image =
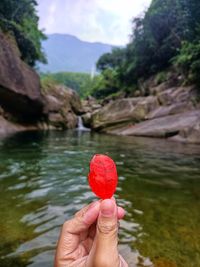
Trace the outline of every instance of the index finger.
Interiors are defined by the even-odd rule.
[[[71,220],[65,222],[62,228],[60,236],[57,247],[56,255],[55,260],[55,267],[66,266],[66,263],[68,263],[74,260],[76,260],[77,254],[77,253],[74,253],[79,246],[80,242],[80,234],[81,234],[85,232],[87,236],[87,231],[92,224],[96,221],[99,214],[100,203],[101,202],[97,201],[85,207],[78,212],[76,214]],[[85,254],[84,247],[80,247],[82,248],[82,251],[78,253],[82,255],[80,256],[85,256]]]

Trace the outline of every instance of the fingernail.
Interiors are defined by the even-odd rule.
[[[116,206],[114,202],[112,201],[114,200],[108,199],[104,200],[101,203],[100,211],[102,216],[105,217],[111,217],[115,214]]]

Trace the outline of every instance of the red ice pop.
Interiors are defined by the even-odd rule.
[[[107,199],[112,197],[116,189],[118,178],[116,166],[113,160],[109,157],[105,155],[100,154],[95,154],[90,162],[90,170],[88,176],[88,178],[89,184],[93,192],[99,197],[103,199]]]

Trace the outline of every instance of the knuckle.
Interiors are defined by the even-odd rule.
[[[64,230],[67,230],[69,226],[70,221],[65,221],[62,227]]]
[[[74,226],[74,224],[72,220],[67,220],[69,221],[65,221],[63,225],[62,230],[64,233],[69,233],[73,232]]]
[[[117,235],[118,229],[117,224],[115,223],[109,223],[99,222],[98,227],[100,233],[107,234],[111,233],[115,234],[116,233]]]

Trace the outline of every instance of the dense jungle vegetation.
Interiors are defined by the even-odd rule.
[[[116,93],[121,90],[130,92],[136,88],[139,81],[143,81],[152,75],[159,74],[164,80],[164,71],[170,67],[172,67],[180,74],[184,77],[184,83],[200,83],[200,1],[196,0],[153,0],[150,6],[142,17],[134,18],[132,22],[132,30],[131,39],[127,47],[114,49],[111,53],[104,54],[97,62],[97,67],[101,74],[101,78],[99,84],[93,90],[93,95],[100,98],[103,98],[110,94]]]

